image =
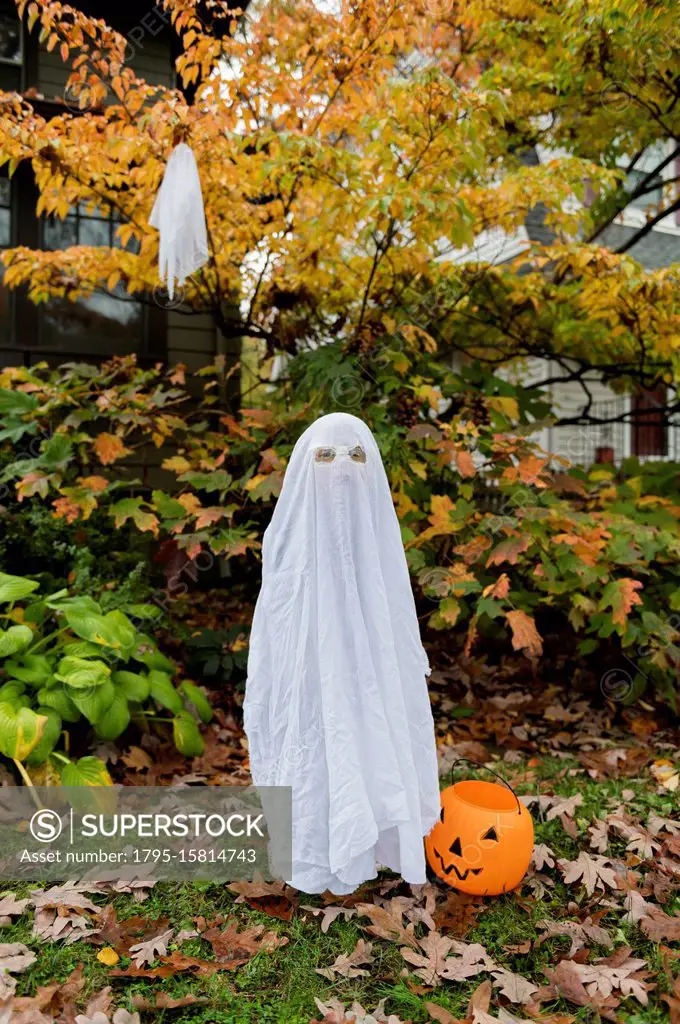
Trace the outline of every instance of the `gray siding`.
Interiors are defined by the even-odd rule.
[[[159,39],[146,39],[136,47],[130,49],[130,65],[136,74],[144,78],[148,83],[170,86],[173,80],[173,71],[168,40]],[[49,52],[41,46],[38,53],[38,73],[37,88],[48,99],[63,97],[65,86],[71,71],[70,66],[62,62],[58,47]]]

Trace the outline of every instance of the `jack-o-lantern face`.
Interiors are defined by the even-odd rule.
[[[497,895],[515,888],[526,873],[532,855],[534,835],[531,815],[510,790],[494,783],[472,780],[455,784],[443,791],[440,819],[425,840],[428,863],[437,876],[455,888],[475,895]]]

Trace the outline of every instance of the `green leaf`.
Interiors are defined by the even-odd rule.
[[[0,702],[16,703],[18,699],[24,692],[24,685],[20,682],[8,681],[0,687]]]
[[[127,650],[132,648],[136,641],[136,633],[133,625],[122,612],[114,611],[104,615],[99,614],[89,609],[75,607],[71,606],[64,609],[65,618],[73,631],[85,641],[119,650]]]
[[[71,723],[77,722],[80,718],[81,714],[79,710],[68,696],[62,687],[59,686],[53,689],[42,689],[37,692],[37,700],[39,705],[52,708],[58,712],[62,720]]]
[[[212,720],[213,712],[209,702],[204,692],[192,682],[188,680],[184,680],[180,685],[180,689],[185,695],[189,702],[194,705],[203,723],[206,724]]]
[[[139,644],[130,656],[143,664],[148,668],[168,673],[171,675],[176,671],[176,666],[164,655],[158,651],[154,643],[148,636],[138,633]]]
[[[6,657],[20,652],[28,647],[31,643],[33,639],[33,633],[30,627],[22,624],[23,625],[14,625],[3,631],[0,631],[0,657]]]
[[[123,733],[130,723],[130,715],[127,698],[121,689],[116,689],[113,701],[103,713],[95,722],[95,730],[98,736],[105,740],[114,740]]]
[[[128,700],[136,701],[140,703],[148,699],[150,691],[150,681],[147,675],[124,670],[120,670],[113,673],[112,677],[113,681],[120,689]]]
[[[193,757],[203,755],[205,745],[196,722],[189,712],[183,711],[173,719],[173,739],[179,752],[188,757]]]
[[[41,739],[25,760],[28,765],[38,765],[45,761],[56,745],[61,734],[62,718],[54,708],[38,706],[37,713],[47,719]]]
[[[93,688],[79,689],[66,686],[64,690],[73,703],[87,719],[91,724],[95,724],[100,720],[115,698],[116,691],[112,682],[108,678],[104,683]]]
[[[103,761],[95,757],[87,756],[81,758],[75,763],[71,762],[63,767],[61,771],[61,782],[63,786],[112,786],[113,782]]]
[[[79,689],[88,689],[101,686],[110,676],[111,670],[103,661],[69,656],[61,659],[58,667],[59,671],[54,677],[66,683],[71,687]]]
[[[42,737],[47,721],[46,716],[38,715],[28,707],[16,708],[11,703],[4,702],[0,704],[0,752],[8,757],[23,761],[39,743]]]
[[[3,667],[13,677],[31,685],[45,685],[52,675],[52,669],[49,659],[43,655],[34,655],[26,654],[20,659],[9,659]]]
[[[163,672],[156,670],[152,670],[149,674],[150,686],[150,695],[157,703],[173,712],[174,714],[178,714],[183,711],[183,702],[179,693],[172,683],[170,676]]]
[[[38,398],[34,395],[20,391],[0,388],[0,415],[23,415],[37,409],[39,402]]]
[[[39,583],[35,581],[22,577],[0,573],[0,602],[5,603],[20,600],[27,596],[39,587]]]

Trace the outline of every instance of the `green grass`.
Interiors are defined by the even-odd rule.
[[[237,971],[202,977],[182,971],[167,979],[111,978],[108,969],[97,960],[98,947],[81,940],[67,947],[63,942],[38,943],[31,938],[32,911],[2,930],[2,942],[23,941],[39,955],[30,971],[18,976],[18,994],[33,994],[38,986],[65,979],[82,961],[87,982],[82,1001],[106,984],[113,984],[115,1005],[131,1008],[135,993],[152,999],[160,991],[177,998],[187,994],[207,998],[207,1004],[172,1010],[154,1010],[142,1018],[191,1024],[307,1024],[318,1015],[313,999],[339,998],[348,1004],[356,999],[370,1011],[385,997],[387,1011],[418,1024],[431,1020],[425,1008],[425,1001],[437,1002],[458,1017],[464,1017],[470,995],[486,975],[461,983],[446,983],[424,995],[410,989],[398,945],[375,939],[370,977],[330,982],[316,973],[316,968],[329,966],[341,952],[350,953],[359,938],[369,938],[356,921],[336,920],[324,936],[318,919],[299,913],[285,923],[238,904],[225,886],[159,883],[142,904],[125,894],[113,899],[119,919],[142,913],[147,918],[167,917],[176,929],[193,927],[194,917],[222,914],[245,925],[263,924],[289,940],[271,953],[261,953]],[[501,965],[540,984],[545,982],[543,968],[557,962],[570,949],[568,938],[552,938],[524,954],[507,953],[502,947],[537,938],[536,923],[543,919],[570,917],[568,903],[593,903],[578,886],[566,887],[552,871],[555,886],[536,899],[526,889],[520,901],[514,893],[490,900],[465,941],[479,941]],[[667,816],[675,810],[674,798],[660,797],[650,790],[649,783],[627,779],[596,782],[581,774],[554,782],[555,791],[567,797],[581,791],[584,802],[575,815],[580,840],[571,839],[558,821],[547,822],[534,813],[537,841],[549,844],[558,857],[572,858],[587,845],[586,830],[593,816],[606,814],[606,805],[622,799],[623,789],[636,791],[629,807],[644,817],[649,808]],[[621,924],[621,911],[608,911],[600,923],[611,933],[615,946],[630,944],[634,955],[644,957],[656,975],[657,990],[650,995],[650,1007],[642,1008],[634,999],[623,1002],[617,1014],[627,1024],[661,1024],[668,1021],[667,1005],[658,998],[669,987],[657,945],[646,939],[636,926]],[[563,1012],[586,1024],[599,1020],[594,1010],[559,1001],[544,1005],[544,1012]],[[565,767],[565,760],[544,761],[535,771],[543,793]],[[210,944],[199,937],[182,943],[182,953],[213,959]],[[19,895],[38,885],[5,886]],[[614,838],[611,853],[623,853],[624,845]],[[95,895],[92,900],[103,905],[107,899]],[[417,985],[418,979],[410,974],[411,983]],[[301,902],[318,902],[313,896]],[[596,956],[609,951],[595,949]],[[130,962],[124,957],[118,967]]]

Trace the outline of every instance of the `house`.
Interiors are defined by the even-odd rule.
[[[159,305],[152,297],[130,298],[124,290],[116,294],[97,294],[77,302],[55,301],[35,307],[19,292],[3,288],[0,275],[0,366],[47,362],[54,365],[68,360],[101,359],[135,352],[141,362],[184,362],[191,371],[212,362],[217,352],[227,352],[224,342],[208,315],[190,315]],[[29,165],[22,165],[10,181],[6,168],[0,169],[0,249],[23,244],[35,248],[61,248],[76,244],[113,244],[114,219],[102,218],[77,208],[63,221],[35,217],[36,191]],[[77,109],[66,86],[70,68],[61,61],[57,47],[50,52],[38,43],[38,32],[28,33],[25,21],[20,23],[13,0],[0,0],[0,90],[28,92],[34,107],[46,118],[64,113],[64,109]],[[77,5],[88,14],[104,18],[128,39],[127,57],[135,72],[153,84],[177,85],[174,65],[176,36],[162,7],[141,8],[128,0],[112,5],[102,0],[83,0]]]
[[[664,409],[666,398],[664,387],[631,395],[618,395],[594,372],[587,377],[588,394],[593,398],[588,410],[588,422],[546,427],[537,434],[537,441],[546,451],[563,456],[580,466],[602,461],[618,463],[632,455],[643,461],[680,460],[680,422],[667,418]],[[653,269],[680,262],[680,209],[673,209],[656,223],[650,211],[655,210],[662,196],[662,188],[676,195],[680,173],[680,146],[673,140],[650,148],[636,158],[634,170],[628,172],[627,185],[632,194],[638,185],[644,189],[613,221],[597,234],[596,242],[615,251],[623,248],[646,268]],[[477,239],[473,249],[456,253],[456,262],[470,260],[503,263],[514,259],[533,241],[549,244],[555,236],[544,220],[544,211],[538,207],[530,212],[522,229],[510,236],[501,231],[486,232]],[[578,420],[590,399],[580,384],[575,381],[557,383],[544,389],[552,396],[554,409],[560,418]],[[537,387],[561,373],[549,360],[533,359],[518,370],[521,381]],[[532,166],[560,154],[537,147],[525,155],[525,162]]]

